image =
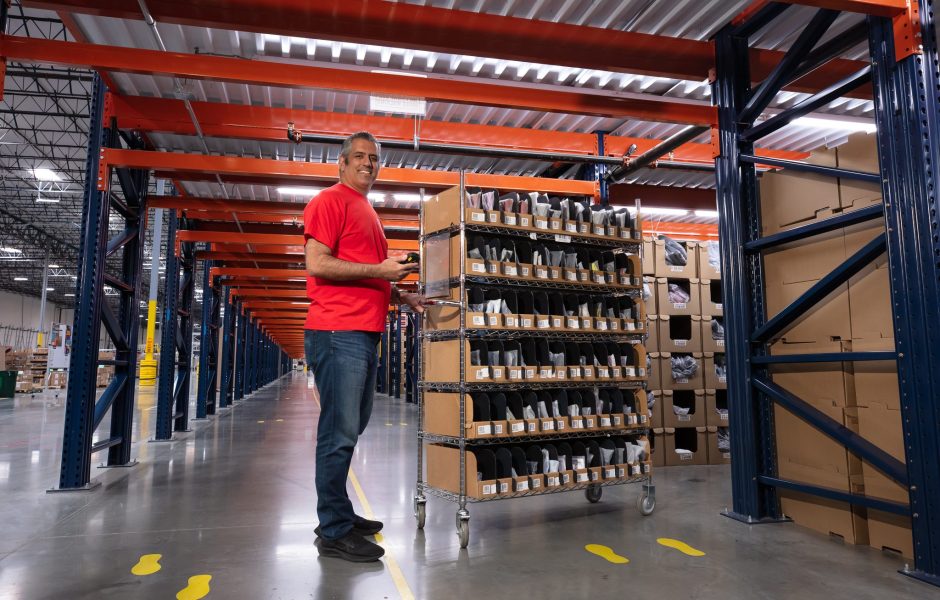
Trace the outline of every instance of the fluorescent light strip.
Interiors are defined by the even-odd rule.
[[[719,218],[719,213],[715,210],[695,210],[694,212],[695,216],[699,217],[708,218]]]
[[[851,132],[864,132],[870,134],[876,132],[877,128],[874,123],[870,123],[851,121],[813,117],[801,117],[791,122],[790,125],[826,130],[841,130]]]
[[[642,206],[640,210],[641,215],[647,216],[651,215],[672,216],[685,216],[689,214],[689,210],[682,209],[651,207]],[[628,207],[628,212],[636,214],[636,207]]]
[[[308,187],[277,187],[276,192],[282,195],[307,196],[312,196],[322,191],[322,188]]]

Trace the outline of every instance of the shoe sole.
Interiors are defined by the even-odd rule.
[[[382,530],[381,528],[376,530],[360,529],[353,526],[352,532],[358,535],[365,537],[373,536],[381,532]],[[315,527],[315,533],[317,537],[321,537],[320,532],[320,527]]]
[[[318,545],[319,556],[338,558],[352,562],[361,563],[380,561],[381,556],[375,557],[367,557],[351,554],[335,548],[324,548]]]

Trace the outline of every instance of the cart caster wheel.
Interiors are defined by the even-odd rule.
[[[593,484],[588,486],[585,490],[585,495],[587,500],[591,503],[597,503],[601,499],[603,488],[599,485]]]
[[[426,521],[426,500],[423,498],[415,496],[414,500],[413,513],[416,519],[417,527],[419,530],[424,528]]]
[[[468,546],[470,534],[469,521],[469,513],[465,510],[459,510],[456,515],[456,526],[460,544],[460,548],[464,549]]]
[[[637,500],[637,509],[643,516],[647,516],[653,513],[656,505],[655,497],[650,495],[640,495]]]

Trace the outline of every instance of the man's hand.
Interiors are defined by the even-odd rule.
[[[429,302],[426,297],[418,294],[403,292],[399,292],[399,296],[401,303],[407,305],[416,313],[423,313],[425,309],[424,307],[429,304]]]
[[[403,264],[394,259],[390,258],[375,266],[376,272],[376,277],[392,282],[397,282],[404,278],[410,274],[418,271],[419,265],[414,263],[408,264]]]

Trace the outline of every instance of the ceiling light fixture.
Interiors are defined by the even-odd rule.
[[[801,117],[791,122],[790,125],[827,130],[840,130],[850,132],[862,132],[870,134],[877,131],[876,125],[872,123],[857,121],[850,121],[838,119],[831,119],[812,117]]]
[[[421,201],[421,194],[405,193],[396,193],[391,195],[395,200],[405,202],[416,202]]]
[[[32,172],[35,178],[39,181],[60,181],[63,179],[53,171],[47,168],[36,168],[32,170]]]
[[[276,190],[278,194],[284,195],[301,196],[312,196],[318,194],[323,188],[309,187],[278,187]]]
[[[0,252],[5,252],[10,253],[21,254],[22,250],[16,248],[10,247],[0,247]]]
[[[695,216],[699,217],[708,218],[718,218],[719,214],[717,210],[695,210],[694,212]]]
[[[684,216],[689,214],[689,210],[681,209],[668,208],[648,207],[644,206],[639,210],[642,214],[647,216],[651,215],[670,216]],[[628,207],[628,211],[631,213],[636,213],[636,207]]]
[[[60,265],[56,264],[49,264],[48,267],[51,268],[61,268]]]
[[[16,281],[28,281],[28,278],[26,277],[14,277],[13,280]]]

